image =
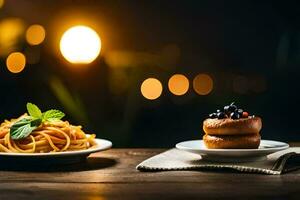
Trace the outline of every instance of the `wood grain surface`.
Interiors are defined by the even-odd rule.
[[[70,199],[74,200],[81,199],[95,200],[112,199],[221,199],[299,199],[300,195],[300,171],[296,171],[282,175],[271,175],[249,174],[238,173],[229,171],[181,171],[159,172],[140,172],[135,169],[135,166],[142,161],[165,150],[163,149],[113,149],[107,151],[94,154],[91,155],[86,162],[75,164],[49,166],[45,165],[23,166],[22,163],[12,163],[8,166],[4,163],[0,161],[0,199]]]

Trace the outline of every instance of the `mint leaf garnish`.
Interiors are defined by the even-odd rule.
[[[23,118],[13,124],[10,129],[10,137],[15,140],[17,140],[25,138],[35,129],[38,127],[36,125],[35,127],[32,123],[33,120],[30,118]]]
[[[27,110],[29,114],[29,115],[35,118],[40,118],[42,117],[42,113],[40,109],[34,104],[30,103],[27,103],[26,108],[27,106]]]
[[[49,110],[43,113],[43,121],[56,121],[62,119],[65,115],[64,113],[58,110],[52,109],[50,110]]]
[[[43,113],[41,111],[36,105],[31,103],[27,103],[27,105],[26,105],[29,116],[23,118],[17,121],[11,126],[10,131],[10,137],[15,140],[17,140],[25,138],[34,130],[39,127],[42,123],[46,121],[50,122],[57,121],[63,118],[65,115],[64,113],[58,110],[52,109],[47,111]]]

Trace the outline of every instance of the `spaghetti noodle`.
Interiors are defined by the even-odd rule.
[[[38,153],[55,152],[72,151],[88,149],[96,144],[94,140],[95,136],[94,134],[90,135],[86,135],[83,130],[81,126],[76,126],[69,124],[69,122],[60,120],[52,122],[45,122],[41,124],[38,128],[32,131],[30,135],[23,139],[17,140],[11,139],[10,134],[10,127],[18,120],[28,115],[25,114],[18,118],[19,119],[5,120],[0,126],[0,152],[21,153]]]

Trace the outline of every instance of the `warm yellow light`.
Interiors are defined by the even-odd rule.
[[[45,33],[45,29],[41,25],[35,24],[36,25],[32,25],[27,29],[26,34],[26,41],[31,45],[38,45],[44,41],[46,32]]]
[[[0,0],[0,8],[2,8],[5,2],[4,0]]]
[[[67,30],[63,35],[60,41],[60,50],[65,59],[72,63],[85,64],[86,64],[90,63],[96,59],[100,52],[101,48],[101,42],[100,38],[96,32],[92,29],[88,27],[84,26],[76,26]]]
[[[196,92],[200,95],[206,95],[210,93],[213,89],[213,80],[209,75],[205,74],[199,74],[194,78],[193,83],[193,87]]]
[[[141,86],[141,92],[143,96],[147,99],[152,100],[156,99],[161,95],[162,91],[162,85],[160,81],[154,78],[149,78],[145,80],[144,81]]]
[[[16,52],[12,53],[7,57],[6,62],[7,68],[10,72],[14,73],[18,73],[22,71],[25,67],[26,62],[26,58],[25,58],[24,54],[23,54],[19,52]]]
[[[0,21],[0,56],[6,56],[11,52],[16,51],[14,50],[18,49],[18,42],[21,38],[23,36],[24,28],[24,23],[21,19],[17,18],[6,18]]]
[[[175,74],[170,78],[168,82],[168,86],[170,91],[171,92],[175,95],[183,95],[188,91],[189,87],[189,81],[186,76],[185,76],[181,74]]]

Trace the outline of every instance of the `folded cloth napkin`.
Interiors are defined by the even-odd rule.
[[[246,162],[215,162],[204,160],[197,154],[191,153],[176,149],[171,149],[150,158],[146,160],[139,164],[136,168],[141,171],[157,171],[180,170],[190,170],[213,169],[231,169],[235,171],[250,173],[259,173],[266,174],[277,175],[298,169],[300,168],[300,147],[294,147],[268,155],[266,159],[258,161]]]

